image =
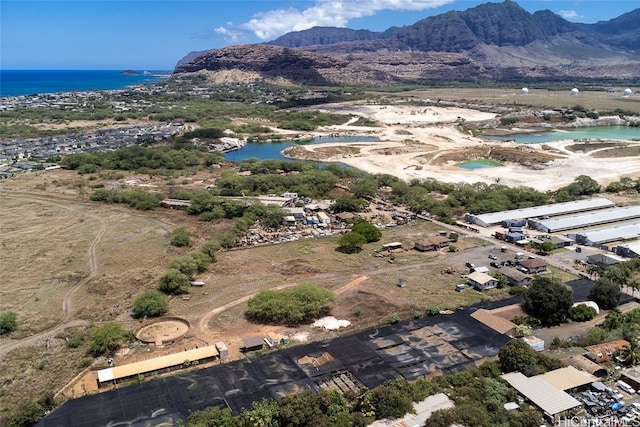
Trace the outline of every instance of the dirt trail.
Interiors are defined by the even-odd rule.
[[[84,286],[96,277],[98,273],[98,266],[96,252],[96,248],[107,229],[106,223],[103,218],[87,213],[83,213],[100,224],[98,231],[91,243],[87,251],[87,255],[89,267],[89,274],[83,279],[76,284],[65,294],[62,304],[63,320],[55,326],[49,329],[22,339],[14,340],[0,344],[0,357],[10,351],[23,346],[34,345],[39,342],[46,343],[57,334],[70,327],[88,324],[88,321],[80,319],[73,319],[73,297],[76,291]],[[17,198],[30,200],[36,202],[49,204],[67,210],[77,212],[76,206],[79,204],[86,206],[90,205],[74,202],[72,206],[65,197],[49,196],[45,197],[37,194],[25,192],[19,192],[11,193],[3,192],[2,198]]]

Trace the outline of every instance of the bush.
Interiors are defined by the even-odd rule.
[[[159,280],[159,287],[158,289],[166,294],[183,294],[188,292],[190,285],[190,280],[188,276],[176,269],[169,269],[166,273],[161,276]]]
[[[166,314],[168,311],[168,299],[162,292],[155,290],[151,290],[143,293],[140,297],[135,300],[132,311],[134,318],[153,317],[157,317]]]
[[[275,291],[269,290],[260,292],[248,301],[246,314],[247,318],[261,322],[272,323],[282,323],[292,325],[297,325],[318,316],[322,310],[327,308],[335,299],[334,293],[326,289],[310,284],[301,284],[294,288],[280,291]]]
[[[110,322],[94,329],[90,332],[89,339],[89,353],[95,357],[99,356],[103,354],[113,352],[119,348],[122,343],[130,339],[131,335],[122,325],[118,323]]]
[[[366,221],[362,221],[353,227],[352,231],[358,233],[364,237],[365,237],[367,243],[376,242],[380,240],[382,236],[382,232],[374,225]]]
[[[17,317],[16,313],[12,312],[5,312],[0,314],[0,335],[11,333],[17,329]]]
[[[519,120],[519,118],[515,117],[504,117],[500,118],[500,124],[504,126],[506,126],[514,124],[518,122]]]
[[[190,246],[190,239],[191,235],[185,227],[179,227],[172,232],[171,237],[171,242],[170,240],[171,245],[179,247],[185,247]]]
[[[592,307],[588,306],[585,304],[579,304],[571,309],[570,315],[572,320],[578,322],[583,322],[588,321],[592,319],[597,315],[597,311]]]

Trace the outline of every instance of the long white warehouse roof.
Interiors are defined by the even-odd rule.
[[[628,240],[640,238],[640,221],[594,230],[586,231],[575,234],[585,238],[592,244],[606,243],[618,240]]]
[[[477,224],[486,226],[499,223],[503,220],[512,219],[524,219],[548,216],[554,216],[592,210],[612,207],[616,204],[605,198],[593,198],[568,202],[537,206],[528,208],[517,209],[486,214],[474,215]]]
[[[566,230],[582,228],[584,227],[610,223],[638,218],[640,218],[640,206],[627,206],[608,209],[604,209],[572,216],[537,221],[539,225],[538,229],[553,233]]]
[[[567,393],[557,388],[546,381],[540,376],[528,377],[519,372],[505,373],[501,377],[508,382],[511,386],[545,412],[553,416],[562,412],[582,405],[581,403]]]

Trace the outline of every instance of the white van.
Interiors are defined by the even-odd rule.
[[[620,380],[616,382],[617,387],[621,389],[629,394],[631,394],[635,393],[635,391],[630,385],[625,382],[621,380]]]

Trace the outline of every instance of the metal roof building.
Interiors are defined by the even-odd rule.
[[[519,372],[512,372],[500,376],[506,381],[522,395],[532,402],[548,415],[553,417],[564,412],[581,406],[580,402],[567,393],[551,384],[540,376],[528,377]]]
[[[616,205],[607,199],[603,198],[587,199],[532,207],[477,215],[467,213],[465,216],[465,221],[486,227],[491,225],[495,225],[500,223],[504,220],[519,218],[527,219],[530,218],[538,218],[548,216],[555,216],[606,208],[610,208]]]
[[[595,246],[610,242],[621,240],[631,240],[640,238],[640,221],[629,223],[599,229],[583,231],[575,234],[575,239],[577,243],[587,245]]]
[[[579,370],[572,366],[568,366],[563,368],[558,369],[539,375],[547,382],[559,389],[564,391],[586,386],[598,380],[598,378],[587,372]]]
[[[207,346],[182,352],[171,354],[137,362],[100,370],[97,372],[99,384],[111,381],[117,381],[133,377],[140,374],[159,371],[170,368],[182,365],[187,361],[199,361],[211,359],[218,357],[219,353],[215,346]]]
[[[558,218],[542,220],[533,220],[529,222],[530,226],[535,228],[540,231],[550,233],[610,223],[640,218],[640,206],[626,206],[624,207],[618,207],[610,209],[603,209],[592,212],[576,215]]]

